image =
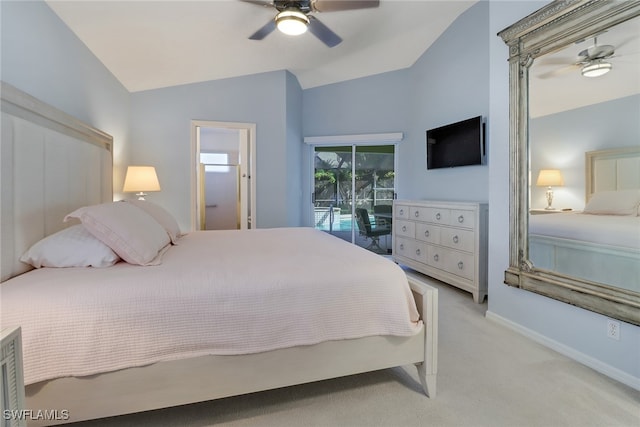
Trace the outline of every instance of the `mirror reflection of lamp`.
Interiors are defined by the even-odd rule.
[[[547,205],[546,210],[553,210],[552,204],[553,198],[553,186],[563,186],[564,184],[562,175],[559,170],[551,169],[544,169],[540,171],[537,180],[536,185],[539,186],[547,187],[546,196],[547,201]]]
[[[138,200],[145,200],[146,192],[159,191],[161,190],[155,169],[153,166],[128,166],[124,183],[123,192],[136,192],[136,196],[138,196]]]

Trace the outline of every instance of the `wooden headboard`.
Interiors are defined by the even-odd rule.
[[[29,270],[29,266],[19,261],[20,256],[33,244],[44,237],[62,229],[68,225],[62,222],[65,215],[78,207],[112,200],[112,150],[113,138],[106,134],[2,81],[1,92],[1,147],[0,156],[1,172],[0,176],[1,190],[0,228],[1,232],[0,261],[1,282]]]
[[[586,152],[586,197],[585,201],[588,202],[594,192],[603,191],[633,189],[640,189],[640,145],[638,146]]]

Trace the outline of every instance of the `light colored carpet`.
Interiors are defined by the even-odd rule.
[[[76,424],[74,426],[118,427],[163,426],[198,427],[211,426],[490,426],[531,426],[640,426],[640,392],[629,388],[485,318],[486,304],[475,304],[470,294],[434,281],[434,286],[439,287],[439,367],[436,399],[429,399],[422,393],[414,367],[409,366],[191,405]]]

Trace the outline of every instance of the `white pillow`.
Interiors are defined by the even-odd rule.
[[[640,190],[620,190],[618,191],[603,191],[594,193],[584,209],[584,213],[593,214],[624,215],[628,215],[637,216],[640,203]]]
[[[79,224],[67,228],[44,238],[36,243],[21,257],[20,261],[31,265],[36,268],[47,267],[107,267],[117,263],[120,259],[116,253],[86,230],[83,225]]]
[[[169,235],[171,243],[175,244],[180,236],[182,236],[178,223],[175,219],[169,212],[159,205],[145,200],[127,200],[125,201],[131,203],[140,208],[153,217],[166,231]]]
[[[67,215],[64,220],[66,221],[70,218],[78,218],[89,232],[109,247],[124,260],[130,264],[145,265],[157,265],[161,263],[161,257],[170,243],[169,236],[162,226],[150,215],[132,204],[123,202],[112,202],[103,204],[83,207]]]

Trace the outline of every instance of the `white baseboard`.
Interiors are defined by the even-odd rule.
[[[486,318],[497,322],[535,341],[595,370],[611,378],[637,390],[640,391],[640,379],[581,352],[557,341],[551,339],[545,336],[505,318],[490,311],[486,311]]]

